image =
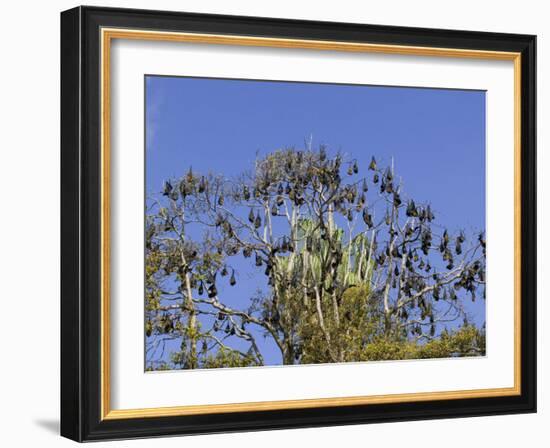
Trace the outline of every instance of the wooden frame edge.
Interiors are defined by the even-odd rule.
[[[128,409],[120,410],[111,410],[105,415],[104,420],[114,420],[136,418],[144,418],[178,416],[185,415],[198,415],[216,413],[228,413],[258,411],[267,411],[293,409],[304,409],[324,407],[351,406],[358,406],[368,404],[409,403],[436,400],[464,399],[519,395],[520,391],[515,387],[510,388],[503,388],[457,391],[383,395],[377,395],[350,397],[306,399],[257,402],[249,402],[212,405],[199,405],[164,407]]]

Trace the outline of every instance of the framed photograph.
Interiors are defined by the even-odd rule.
[[[61,434],[78,441],[536,412],[536,319],[535,36],[88,7],[80,7],[61,13],[62,327]]]

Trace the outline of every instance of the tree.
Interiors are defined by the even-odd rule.
[[[485,353],[484,329],[469,324],[463,301],[485,297],[485,233],[467,238],[463,230],[455,234],[436,225],[433,208],[406,196],[392,166],[380,167],[373,156],[365,176],[361,177],[357,160],[347,160],[339,153],[330,157],[325,146],[315,150],[279,149],[256,161],[253,171],[230,180],[220,175],[195,173],[191,168],[182,178],[166,180],[161,197],[149,199],[146,221],[146,324],[148,369],[193,368],[264,365],[264,358],[256,339],[261,332],[278,346],[283,364],[480,355]],[[265,279],[265,286],[244,309],[229,305],[217,292],[221,281],[235,287],[239,274],[236,267],[246,259]],[[160,355],[167,343],[180,343],[169,360]]]

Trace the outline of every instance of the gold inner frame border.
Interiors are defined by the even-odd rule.
[[[101,420],[125,419],[259,411],[395,403],[510,396],[521,394],[521,194],[521,53],[463,49],[313,40],[173,32],[164,32],[133,29],[101,28],[101,140],[101,317],[101,336],[100,345],[101,367]],[[221,45],[230,45],[370,53],[500,60],[513,61],[514,65],[514,387],[504,388],[414,393],[271,401],[126,409],[111,409],[110,364],[110,216],[110,128],[110,83],[111,43],[113,39],[179,42]]]

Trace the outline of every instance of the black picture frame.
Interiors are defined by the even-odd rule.
[[[526,35],[430,29],[324,22],[92,7],[78,7],[61,13],[61,350],[61,435],[77,441],[113,439],[322,426],[536,412],[536,60],[536,36]],[[312,408],[105,420],[101,418],[101,261],[100,242],[101,230],[100,75],[100,31],[102,27],[256,36],[261,37],[403,45],[410,46],[515,52],[521,53],[521,315],[521,395],[511,396]]]

